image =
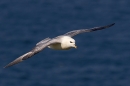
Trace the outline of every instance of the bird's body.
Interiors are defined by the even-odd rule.
[[[37,43],[35,47],[30,51],[19,57],[13,61],[9,63],[9,64],[4,67],[4,68],[9,67],[25,60],[29,58],[43,50],[44,48],[48,47],[52,49],[59,50],[67,50],[71,48],[77,48],[76,44],[75,46],[75,41],[72,37],[78,34],[86,32],[90,32],[98,30],[100,30],[110,27],[114,25],[114,23],[109,25],[98,27],[96,27],[88,29],[84,29],[71,31],[63,35],[59,36],[56,37],[51,39],[52,38],[47,38]]]
[[[68,36],[60,36],[57,38],[61,40],[61,43],[57,43],[49,45],[49,49],[50,48],[57,50],[67,50],[73,47],[76,48],[75,44],[75,40],[72,38]]]
[[[62,50],[61,43],[55,43],[57,44],[52,44],[47,47],[55,50]]]
[[[47,47],[55,50],[67,50],[73,47],[76,48],[75,44],[75,40],[72,38],[68,36],[63,36],[65,35],[62,36],[62,35],[55,38],[53,38],[53,40],[57,40],[57,39],[61,42],[59,43],[58,43],[51,44]],[[47,39],[44,39],[44,44],[46,40]],[[47,40],[47,42],[48,42],[48,41]]]

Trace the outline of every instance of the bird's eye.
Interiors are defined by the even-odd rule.
[[[73,43],[71,40],[70,43]]]

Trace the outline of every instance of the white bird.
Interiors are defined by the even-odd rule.
[[[13,61],[8,64],[3,68],[6,68],[12,66],[29,58],[41,51],[45,48],[48,47],[52,49],[59,50],[67,50],[71,48],[77,48],[76,44],[75,46],[75,41],[72,37],[78,34],[86,32],[90,32],[100,30],[107,28],[108,28],[114,25],[115,23],[108,25],[99,27],[89,28],[91,29],[86,29],[74,30],[67,33],[63,35],[61,35],[51,39],[52,38],[47,38],[37,43],[36,45],[32,50],[25,54],[17,58]]]

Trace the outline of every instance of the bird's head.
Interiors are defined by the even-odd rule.
[[[62,48],[67,49],[73,48],[77,48],[77,46],[75,44],[75,40],[73,38],[66,36],[65,36],[62,41],[62,45],[61,43]]]

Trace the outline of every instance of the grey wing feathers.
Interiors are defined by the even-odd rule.
[[[31,57],[39,52],[45,48],[47,46],[40,46],[42,47],[37,46],[29,52],[19,57],[13,61],[9,63],[9,64],[4,67],[5,68],[12,66],[21,62],[24,60],[25,60]]]
[[[37,45],[43,44],[51,40],[51,38],[47,37],[49,38],[46,38],[36,44]]]
[[[25,60],[31,57],[41,51],[45,48],[51,44],[55,43],[59,43],[59,40],[55,39],[51,40],[49,42],[47,41],[46,43],[42,44],[35,45],[37,46],[34,48],[29,52],[19,57],[5,66],[4,68],[6,68],[14,65],[23,61],[24,60]]]
[[[23,61],[23,58],[26,57],[32,53],[30,52],[29,52],[25,54],[16,59],[8,64],[3,68],[6,68],[12,66]]]
[[[78,34],[86,32],[90,32],[100,30],[107,28],[108,28],[114,25],[116,23],[114,23],[109,25],[98,27],[96,27],[88,29],[83,29],[71,31],[63,35],[66,35],[72,37]]]

